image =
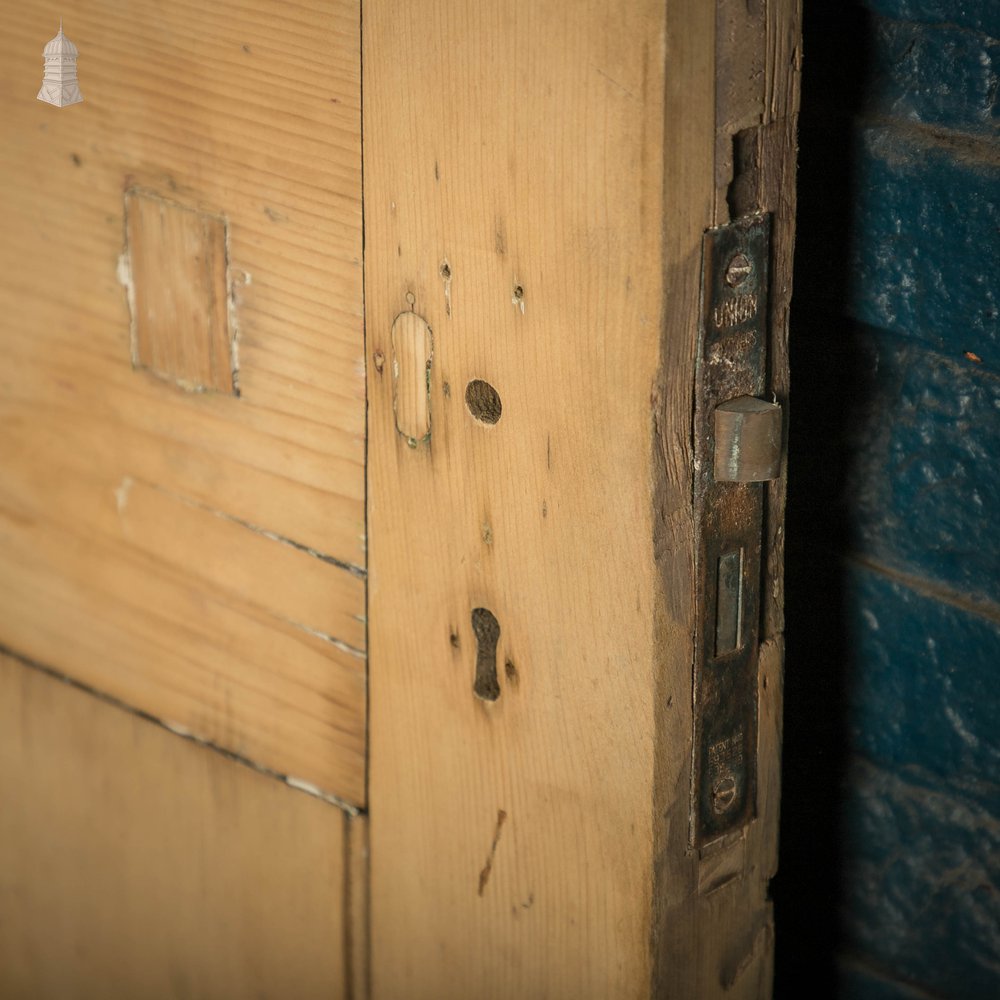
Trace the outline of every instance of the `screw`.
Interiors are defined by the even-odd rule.
[[[725,775],[713,784],[711,792],[714,810],[716,814],[721,814],[727,811],[736,801],[738,788],[735,778],[731,775]]]
[[[743,283],[750,274],[752,269],[751,261],[742,253],[738,253],[732,257],[727,266],[725,274],[726,283],[731,287],[736,287]]]

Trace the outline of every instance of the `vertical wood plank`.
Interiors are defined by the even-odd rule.
[[[364,36],[370,426],[372,898],[374,996],[649,996],[765,996],[769,990],[773,937],[765,889],[775,861],[781,676],[781,641],[767,641],[760,660],[760,817],[739,835],[699,855],[690,848],[694,537],[691,506],[691,419],[703,232],[753,198],[754,211],[780,209],[773,381],[782,387],[790,202],[778,183],[761,196],[754,168],[784,94],[794,96],[796,64],[781,56],[797,29],[792,2],[708,5],[686,0],[609,13],[593,4],[575,8],[573,19],[525,5],[488,5],[457,19],[429,0],[401,11],[380,3],[368,7]],[[428,447],[408,452],[391,432],[391,391],[382,370],[390,324],[409,303],[436,331]],[[502,401],[485,427],[473,402],[484,382]],[[771,541],[780,534],[780,486],[772,494]],[[784,165],[794,161],[794,143],[765,151]],[[770,608],[780,601],[780,575],[769,592]],[[433,908],[416,924],[411,915],[430,900]]]
[[[787,442],[789,408],[788,325],[795,218],[795,175],[801,29],[799,0],[718,0],[715,223],[767,211],[773,215],[768,357],[768,388],[782,404]],[[774,932],[768,883],[777,870],[783,670],[783,525],[787,468],[783,464],[779,478],[767,484],[762,565],[761,640],[758,668],[758,769],[757,816],[740,837],[699,859],[697,996],[759,997],[772,995]]]
[[[650,405],[661,357],[664,28],[662,4],[487,2],[467,7],[431,0],[404,3],[366,3],[363,29],[367,318],[370,410],[369,467],[373,996],[378,997],[646,997],[650,989],[655,691],[652,429]],[[392,321],[408,307],[427,319],[434,333],[430,439],[413,449],[395,429],[388,365]],[[690,674],[688,658],[670,668]]]
[[[345,887],[346,891],[345,928],[347,932],[347,940],[345,946],[345,960],[347,964],[346,993],[348,1000],[368,1000],[371,994],[370,979],[370,855],[368,837],[368,820],[366,816],[345,816],[347,834]]]
[[[696,957],[702,931],[697,912],[698,868],[690,847],[692,777],[695,580],[695,540],[692,503],[692,411],[701,291],[701,251],[703,231],[714,223],[715,181],[716,5],[695,0],[669,0],[667,7],[667,62],[664,115],[666,122],[663,181],[665,207],[664,232],[663,315],[660,370],[654,405],[656,422],[654,474],[656,478],[654,552],[659,574],[656,611],[659,655],[656,662],[657,689],[651,708],[657,725],[656,781],[652,813],[655,841],[651,996],[697,997],[700,986]]]

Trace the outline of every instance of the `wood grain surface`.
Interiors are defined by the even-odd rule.
[[[238,393],[238,369],[235,338],[229,328],[229,277],[227,265],[227,220],[133,188],[125,192],[126,253],[121,258],[130,298],[133,363],[193,391],[217,390],[228,393]]]
[[[434,331],[429,440],[411,448],[395,427],[389,370],[369,364],[369,521],[370,527],[372,973],[375,998],[649,996],[653,772],[657,654],[652,619],[657,571],[652,552],[652,394],[659,360],[661,321],[664,21],[660,3],[552,5],[493,1],[471,7],[424,1],[366,6],[363,36],[366,209],[366,310],[369,356],[390,355],[393,323],[411,307]],[[492,385],[502,405],[495,423],[475,418],[466,391],[475,379]],[[690,659],[669,664],[680,680],[690,684]],[[476,682],[490,665],[497,680]]]
[[[363,37],[369,398],[372,967],[374,997],[763,997],[769,994],[774,938],[766,886],[775,860],[781,677],[780,574],[771,577],[759,675],[760,773],[756,819],[737,836],[696,853],[690,827],[695,532],[691,509],[691,422],[704,230],[750,210],[779,213],[771,377],[783,389],[792,203],[781,184],[755,186],[752,206],[739,205],[749,171],[734,133],[760,128],[762,156],[794,162],[794,106],[780,99],[797,93],[797,11],[794,2],[573,5],[492,2],[461,12],[438,0],[366,7]],[[395,319],[412,308],[434,329],[429,440],[411,448],[394,429],[391,382],[382,365]],[[481,421],[467,387],[484,381],[497,392],[499,420]],[[768,553],[780,544],[781,484],[771,492]]]
[[[120,997],[313,998],[336,1000],[365,996],[350,989],[348,948],[360,949],[365,930],[350,902],[349,879],[357,864],[353,852],[365,820],[342,811],[29,666],[0,655],[0,844],[0,996],[55,1000]]]
[[[70,1],[64,5],[2,3],[5,29],[0,45],[0,206],[5,232],[0,257],[0,643],[236,753],[356,804],[365,801],[365,542],[359,8],[357,0],[321,4]],[[56,33],[60,16],[76,47],[83,103],[60,109],[36,100],[44,43]]]
[[[774,212],[769,380],[787,415],[787,344],[799,60],[797,0],[537,3],[519,0],[210,4],[71,0],[59,11],[0,2],[6,27],[0,52],[0,207],[9,236],[0,250],[0,656],[0,796],[25,808],[0,812],[0,851],[20,861],[0,867],[0,932],[21,912],[16,934],[0,933],[0,976],[33,995],[69,995],[74,967],[125,995],[151,981],[174,993],[363,996],[381,1000],[698,997],[761,1000],[770,993],[774,933],[767,885],[776,868],[782,675],[783,477],[767,487],[756,818],[738,834],[696,851],[691,828],[696,533],[692,510],[692,418],[704,230],[744,214]],[[59,110],[36,100],[42,51],[60,16],[78,49],[82,104]],[[272,773],[268,777],[45,674],[40,665]],[[348,812],[289,788],[282,775],[349,806]],[[116,967],[107,941],[134,951]]]

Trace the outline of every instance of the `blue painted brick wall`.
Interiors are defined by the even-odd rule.
[[[1000,273],[1000,144],[898,123],[860,124],[856,133],[853,236],[849,260],[848,313],[861,322],[903,334],[958,357],[969,351],[1000,373]]]
[[[854,659],[854,674],[849,687],[848,736],[853,752],[911,783],[930,790],[944,788],[989,810],[1000,801],[1000,699],[996,693],[1000,680],[1000,623],[954,601],[957,595],[934,589],[926,579],[891,577],[881,570],[855,564],[847,576],[849,600],[845,622]],[[1000,875],[1000,855],[995,861]]]
[[[845,951],[874,976],[867,992],[897,988],[962,999],[1000,996],[1000,435],[1000,152],[997,102],[1000,4],[872,0],[869,27],[870,82],[854,121],[852,212],[842,315],[856,322],[851,341],[861,382],[858,406],[846,419],[849,466],[843,478],[844,553],[854,566],[844,577],[846,715],[849,752],[841,819],[845,890],[842,905]]]
[[[967,132],[976,136],[995,137],[1000,127],[1000,106],[997,101],[998,73],[1000,69],[1000,41],[983,34],[952,25],[933,25],[875,17],[870,23],[872,76],[865,93],[865,110],[868,115]]]
[[[924,990],[906,985],[891,975],[883,974],[866,964],[843,961],[838,976],[838,989],[841,995],[857,1000],[929,1000],[929,995]]]
[[[856,5],[804,0],[817,12],[806,34],[799,243],[792,331],[794,385],[810,398],[793,395],[789,524],[790,578],[807,596],[790,591],[789,647],[787,729],[802,734],[786,744],[786,811],[794,818],[782,827],[782,853],[839,908],[839,996],[858,1000],[1000,999],[1000,0],[864,0]],[[836,809],[808,828],[809,812],[787,796],[789,787],[810,795],[819,778],[837,783]],[[839,858],[805,853],[794,838],[822,835],[826,820],[835,825]],[[808,989],[785,974],[783,996],[826,996],[815,977]],[[811,39],[825,87],[809,86]],[[796,690],[815,720],[797,720]],[[779,893],[779,974],[782,963],[781,897]],[[824,876],[823,865],[835,865],[836,884]],[[824,49],[824,33],[838,37]]]
[[[958,26],[995,38],[1000,38],[1000,7],[995,0],[868,0],[865,6],[874,11],[900,21],[922,22],[932,26]]]
[[[905,336],[870,327],[854,327],[854,348],[862,379],[861,398],[849,414],[850,467],[845,474],[844,502],[851,525],[852,551],[892,569],[924,577],[978,600],[1000,601],[1000,379],[983,363],[974,362],[955,351],[945,354],[927,350],[916,336]]]
[[[1000,829],[992,812],[941,785],[930,789],[859,758],[848,776],[849,797],[845,807],[845,834],[852,848],[845,874],[849,948],[865,959],[861,964],[930,995],[965,1000],[994,1000],[997,996],[997,956],[1000,952],[1000,924],[996,919],[996,887],[1000,871]]]

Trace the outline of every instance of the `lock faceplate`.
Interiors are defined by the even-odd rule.
[[[696,637],[692,840],[700,848],[749,823],[755,813],[757,769],[757,679],[764,489],[762,479],[774,477],[773,447],[749,467],[742,446],[761,432],[754,430],[744,439],[745,429],[764,420],[773,432],[773,404],[747,398],[762,396],[766,383],[770,215],[744,219],[705,233],[703,245],[703,295],[695,401],[695,509],[698,527],[697,572],[699,602]],[[778,456],[780,460],[780,408],[778,412]]]

